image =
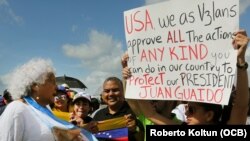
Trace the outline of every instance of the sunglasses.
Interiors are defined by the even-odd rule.
[[[56,100],[60,100],[58,99],[65,100],[67,99],[67,96],[65,95],[58,95],[54,97],[55,99]]]

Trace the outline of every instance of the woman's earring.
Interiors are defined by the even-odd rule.
[[[39,100],[40,99],[38,95],[36,98],[36,100]]]

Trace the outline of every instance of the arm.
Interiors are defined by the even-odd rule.
[[[126,91],[126,78],[127,80],[130,76],[131,78],[131,73],[129,68],[128,68],[127,64],[129,57],[127,51],[122,57],[121,63],[123,68],[122,72],[123,78],[123,82],[124,94],[126,94],[125,89]],[[128,99],[126,99],[127,102],[132,110],[136,115],[137,116],[139,116],[141,113],[138,103],[138,100]]]
[[[249,108],[248,103],[249,105],[249,97],[248,80],[248,76],[247,71],[245,68],[241,68],[237,67],[237,76],[236,91],[236,95],[233,101],[233,105],[230,117],[228,123],[229,124],[244,124],[246,123],[248,108]],[[249,40],[247,36],[246,31],[241,30],[236,33],[235,32],[235,37],[233,41],[234,48],[238,49],[237,58],[237,64],[240,65],[240,66],[245,64],[245,55],[247,47]]]
[[[141,114],[142,114],[147,118],[153,122],[154,124],[163,125],[178,124],[178,123],[170,119],[163,116],[156,112],[154,108],[151,104],[149,100],[135,100],[127,99],[127,101],[130,107],[137,116],[138,116]],[[127,79],[132,76],[130,70],[127,65],[128,57],[129,59],[128,53],[125,53],[122,58],[122,59],[121,63],[123,68],[122,72],[124,85],[124,91],[126,88],[126,79]]]
[[[137,116],[139,116],[141,113],[141,111],[138,104],[138,100],[130,99],[126,99],[126,100],[129,105],[129,106],[135,114]],[[126,80],[123,80],[124,88],[124,92],[126,89]],[[124,93],[125,95],[125,92]]]
[[[140,106],[141,111],[145,116],[147,118],[153,122],[154,124],[159,125],[173,125],[182,124],[179,122],[177,122],[169,118],[165,117],[162,115],[156,112],[154,108],[151,104],[150,101],[146,100],[141,100],[138,102],[139,108]]]

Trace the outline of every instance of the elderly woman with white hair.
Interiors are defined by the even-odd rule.
[[[60,137],[57,129],[77,129],[78,131],[76,135],[74,136],[66,134],[60,134],[68,137],[63,137],[64,139],[71,138],[67,140],[82,140],[82,136],[80,136],[80,132],[83,131],[82,129],[78,130],[74,125],[68,122],[61,120],[57,118],[52,114],[51,110],[47,108],[47,105],[53,103],[57,88],[55,76],[55,71],[50,60],[37,58],[31,60],[25,64],[15,69],[15,70],[11,76],[9,86],[8,84],[8,89],[15,101],[9,104],[0,118],[0,123],[1,127],[4,127],[4,130],[0,130],[0,140],[3,141],[52,141],[59,140]],[[94,138],[91,140],[95,140]]]

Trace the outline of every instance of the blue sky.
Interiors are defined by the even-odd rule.
[[[165,0],[77,0],[0,0],[0,77],[0,94],[6,88],[6,84],[9,75],[14,68],[35,57],[48,58],[52,60],[56,71],[56,76],[66,75],[78,78],[88,87],[87,91],[92,94],[99,94],[99,89],[104,79],[108,76],[112,75],[121,77],[121,71],[120,58],[126,49],[123,16],[124,11]],[[250,0],[240,0],[240,27],[246,29],[250,36]],[[247,55],[247,59],[250,63],[250,54],[248,50]]]

